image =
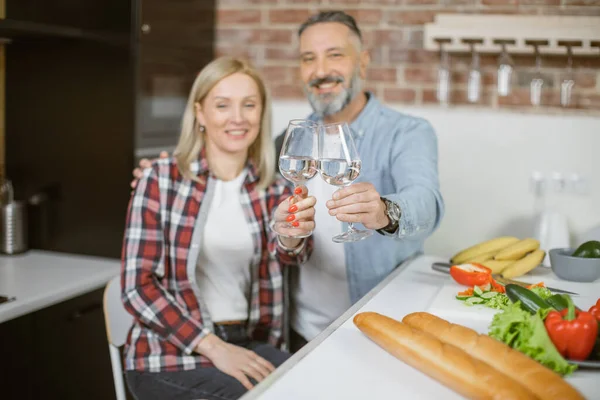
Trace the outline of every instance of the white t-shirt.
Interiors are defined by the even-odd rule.
[[[308,262],[299,267],[299,276],[297,288],[292,294],[292,317],[291,322],[292,328],[306,339],[311,340],[329,325],[351,306],[345,261],[344,244],[332,242],[332,237],[342,232],[342,223],[328,213],[326,202],[331,199],[333,194],[339,188],[328,184],[318,176],[306,182],[309,194],[316,197],[315,216],[316,227],[313,233],[314,243],[312,254]]]
[[[254,252],[253,240],[244,211],[241,204],[241,189],[248,171],[244,170],[238,177],[230,181],[215,180],[214,195],[208,213],[198,259],[196,272],[198,285],[213,322],[232,321],[242,321],[248,318],[250,282],[250,265]]]

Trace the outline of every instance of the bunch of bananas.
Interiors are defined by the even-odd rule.
[[[524,275],[538,266],[543,260],[545,256],[545,251],[540,249],[540,242],[532,238],[520,239],[515,237],[505,236],[489,240],[470,247],[458,253],[451,258],[452,264],[474,263],[478,263],[491,269],[494,274],[501,273],[504,278],[512,278]]]

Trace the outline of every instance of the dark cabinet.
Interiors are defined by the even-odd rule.
[[[6,0],[6,20],[0,22],[0,36],[11,40],[6,46],[6,123],[5,144],[7,177],[13,181],[17,198],[27,200],[36,195],[46,201],[36,205],[36,215],[44,215],[44,221],[30,220],[30,229],[36,248],[55,251],[117,258],[120,254],[126,209],[130,194],[131,172],[140,157],[154,157],[160,150],[173,148],[178,138],[181,116],[191,84],[197,73],[213,56],[215,0],[176,0],[167,2],[156,0],[54,0]]]
[[[35,364],[35,351],[34,316],[31,314],[0,324],[0,394],[3,399],[11,400],[14,399],[34,399],[36,395],[34,378],[35,374],[32,368]]]
[[[2,351],[0,367],[2,386],[0,390],[3,399],[11,400],[46,399],[75,399],[104,400],[114,398],[114,390],[110,360],[107,344],[102,306],[103,288],[4,323],[0,324],[0,340]]]
[[[137,158],[156,156],[160,150],[171,150],[175,146],[179,133],[181,119],[191,86],[199,70],[213,58],[215,5],[212,1],[195,0],[170,2],[167,7],[162,0],[144,0],[139,3],[136,37],[138,45],[138,84],[136,154]]]
[[[198,71],[213,58],[215,0],[6,0],[6,19],[0,21],[0,44],[5,49],[5,152],[7,177],[13,182],[18,200],[38,200],[30,206],[29,228],[32,246],[39,249],[116,258],[120,256],[126,209],[130,196],[131,172],[140,157],[152,157],[160,150],[173,148],[177,140],[181,117],[190,87]],[[112,399],[114,392],[101,305],[101,291],[97,291],[0,325],[0,399]]]

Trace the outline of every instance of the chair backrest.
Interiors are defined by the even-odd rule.
[[[108,283],[105,289],[103,303],[106,326],[108,340],[110,344],[119,347],[125,344],[128,332],[133,322],[133,317],[125,309],[121,299],[120,276],[116,276]]]
[[[119,350],[118,348],[125,344],[128,332],[133,322],[133,318],[125,309],[122,303],[120,285],[120,276],[116,276],[107,284],[104,293],[103,304],[109,351],[113,373],[116,398],[118,400],[126,400],[126,391],[123,376],[122,364]]]

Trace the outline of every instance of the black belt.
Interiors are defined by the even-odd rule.
[[[250,342],[250,338],[247,331],[247,327],[245,322],[241,322],[237,323],[214,323],[214,334],[223,340],[229,343],[240,345],[246,344]]]

